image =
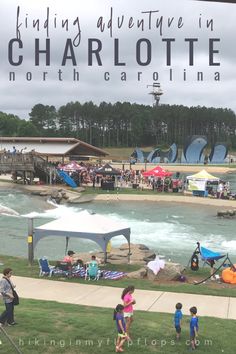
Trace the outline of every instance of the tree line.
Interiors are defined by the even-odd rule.
[[[225,142],[232,148],[236,148],[236,114],[230,109],[225,108],[189,107],[181,105],[162,105],[155,107],[145,105],[117,102],[113,104],[104,102],[97,105],[91,101],[86,103],[74,102],[70,102],[62,106],[58,110],[53,106],[37,104],[31,109],[29,120],[25,120],[11,114],[0,112],[0,136],[11,136],[74,137],[96,146],[103,148],[108,147],[163,146],[168,146],[175,142],[178,146],[183,146],[188,136],[193,135],[205,135],[210,145],[217,141]]]

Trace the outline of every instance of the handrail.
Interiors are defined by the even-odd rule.
[[[1,326],[0,327],[0,332],[1,330],[3,334],[7,339],[18,354],[23,354],[11,338],[7,333],[5,329]]]

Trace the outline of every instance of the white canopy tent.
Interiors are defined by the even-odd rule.
[[[205,170],[203,168],[203,170],[193,175],[188,176],[186,177],[188,182],[188,190],[193,191],[204,191],[206,190],[207,182],[214,183],[218,183],[220,179],[210,174]]]
[[[29,248],[29,260],[32,264],[34,250],[37,244],[42,238],[50,236],[63,237],[67,238],[72,237],[87,239],[94,241],[101,247],[104,253],[104,260],[107,261],[107,244],[111,238],[122,234],[127,240],[129,247],[129,251],[128,256],[130,253],[130,228],[102,215],[96,214],[91,214],[86,211],[82,211],[70,217],[67,216],[50,222],[38,227],[33,228],[32,223],[33,225],[32,218],[29,224],[29,235],[33,235],[30,243],[28,240]]]

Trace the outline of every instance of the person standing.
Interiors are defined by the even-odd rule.
[[[13,299],[14,301],[13,290],[14,286],[10,279],[12,275],[13,272],[11,268],[5,268],[3,271],[3,276],[0,282],[0,293],[2,294],[3,300],[5,304],[5,310],[0,316],[0,325],[4,325],[5,323],[10,326],[16,325],[16,323],[14,320],[14,306]]]
[[[122,347],[125,342],[125,341],[129,339],[128,336],[126,332],[126,324],[123,313],[124,307],[122,304],[118,304],[115,309],[114,312],[113,318],[116,322],[117,329],[118,333],[118,335],[116,343],[116,352],[122,352],[124,351]]]
[[[182,305],[181,303],[177,303],[176,305],[176,309],[174,317],[174,323],[176,331],[176,339],[178,340],[180,339],[181,329],[181,325],[182,317],[183,317],[181,309],[182,309]]]
[[[222,182],[223,181],[220,181],[217,188],[217,197],[218,199],[222,199],[223,194],[224,186]]]
[[[190,337],[191,349],[194,350],[196,349],[196,339],[198,336],[198,328],[199,330],[198,323],[198,317],[196,316],[197,312],[197,308],[194,306],[192,307],[191,307],[189,311],[190,311],[191,317],[192,315],[190,322]]]
[[[124,310],[124,317],[126,321],[126,330],[128,337],[129,335],[130,327],[133,321],[133,306],[136,302],[133,297],[132,294],[133,294],[135,289],[134,286],[129,286],[123,290],[121,298],[123,300]]]

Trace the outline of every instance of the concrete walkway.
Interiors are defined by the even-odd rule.
[[[12,280],[16,285],[16,289],[21,298],[43,300],[56,301],[62,303],[68,303],[89,306],[93,306],[109,308],[115,308],[117,304],[121,302],[120,297],[123,289],[114,287],[99,286],[99,282],[90,281],[88,284],[72,283],[65,283],[61,281],[52,281],[45,279],[38,279],[14,276]],[[183,305],[183,313],[188,315],[190,306],[197,306],[199,316],[205,316],[216,317],[226,319],[232,319],[236,320],[236,298],[202,295],[178,293],[159,291],[135,290],[134,297],[136,301],[135,309],[144,311],[169,313],[173,314],[175,310],[175,304],[180,301]]]

